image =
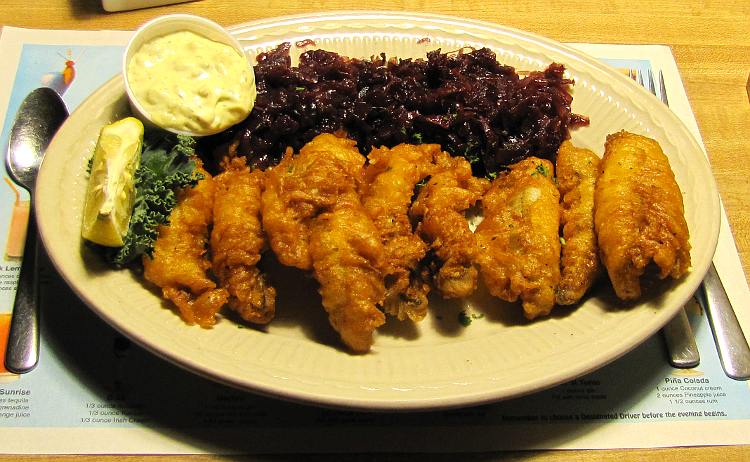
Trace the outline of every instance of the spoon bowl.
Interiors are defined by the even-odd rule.
[[[55,133],[67,116],[68,112],[63,101],[55,91],[45,86],[34,90],[24,99],[19,108],[11,131],[9,146],[6,158],[6,167],[12,179],[33,194],[37,173],[47,146]]]

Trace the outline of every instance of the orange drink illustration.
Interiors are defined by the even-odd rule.
[[[9,178],[4,177],[5,181],[11,188],[15,195],[15,199],[12,211],[5,251],[5,256],[7,260],[16,259],[20,259],[23,255],[26,233],[30,210],[30,201],[26,200],[20,200],[20,194],[17,188]]]
[[[16,380],[20,377],[19,376],[10,372],[5,368],[4,363],[5,354],[6,352],[10,326],[11,314],[9,313],[2,313],[0,316],[0,383]]]
[[[55,90],[60,96],[64,95],[67,90],[71,85],[76,76],[76,72],[75,65],[78,58],[74,59],[72,54],[72,50],[68,49],[66,55],[59,53],[58,54],[65,62],[64,70],[51,72],[43,75],[41,79],[41,84]]]
[[[5,351],[6,351],[9,332],[11,315],[9,314],[0,314],[0,352],[2,353],[2,357],[3,361],[0,364],[0,374],[9,372],[5,369],[4,362]]]

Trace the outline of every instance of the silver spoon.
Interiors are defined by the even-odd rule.
[[[37,232],[34,211],[33,194],[38,170],[49,142],[68,115],[67,108],[58,94],[52,89],[43,87],[33,90],[20,105],[10,135],[10,139],[6,159],[6,168],[12,179],[20,186],[29,191],[30,199],[30,210],[23,257],[13,309],[5,359],[6,370],[19,374],[26,373],[35,367],[38,361],[39,351],[38,297],[37,262]]]

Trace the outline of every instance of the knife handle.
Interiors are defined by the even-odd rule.
[[[38,291],[38,248],[36,223],[32,200],[27,227],[24,251],[19,275],[19,279],[14,302],[5,357],[5,366],[8,371],[18,374],[22,374],[30,371],[37,365],[39,354]]]
[[[662,330],[663,336],[667,346],[670,364],[676,368],[692,368],[698,366],[700,362],[700,355],[691,326],[684,307],[679,312]]]
[[[750,348],[740,326],[716,269],[712,263],[697,294],[700,294],[699,301],[707,314],[711,326],[722,365],[727,375],[731,378],[738,380],[745,380],[750,379]]]

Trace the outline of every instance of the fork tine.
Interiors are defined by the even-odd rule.
[[[663,73],[660,69],[659,74],[659,91],[661,99],[668,107],[669,103],[667,95],[666,90]]]
[[[651,69],[649,69],[648,72],[648,88],[651,93],[655,95],[657,95],[653,73]]]

